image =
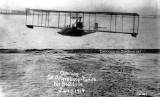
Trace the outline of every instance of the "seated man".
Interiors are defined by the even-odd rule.
[[[77,22],[76,26],[77,24],[77,28],[83,29],[81,28],[85,27],[83,26],[83,22]]]

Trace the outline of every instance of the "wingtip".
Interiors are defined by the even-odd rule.
[[[33,25],[26,25],[27,27],[33,29]]]
[[[136,38],[138,34],[137,33],[133,33],[131,34],[133,38],[134,36]]]

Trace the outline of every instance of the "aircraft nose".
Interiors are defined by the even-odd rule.
[[[57,33],[61,35],[65,35],[65,33],[64,33],[60,31],[58,32]]]
[[[62,32],[60,31],[56,32],[59,34],[62,34]]]

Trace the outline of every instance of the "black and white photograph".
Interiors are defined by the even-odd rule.
[[[0,97],[160,97],[160,37],[160,0],[0,0]]]

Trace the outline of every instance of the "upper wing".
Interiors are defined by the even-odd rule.
[[[37,27],[56,28],[60,29],[67,25],[72,26],[76,21],[75,17],[82,17],[83,26],[84,26],[83,30],[86,31],[96,31],[101,32],[116,33],[131,34],[134,38],[138,34],[139,24],[139,15],[136,13],[130,13],[112,12],[102,12],[76,11],[64,11],[50,10],[32,9],[26,9],[26,26],[30,28]]]
[[[47,10],[31,9],[26,9],[26,21],[25,23],[28,28],[38,27],[53,28],[61,29],[63,27],[61,26],[60,25],[60,12],[56,13],[58,12],[52,12]]]

